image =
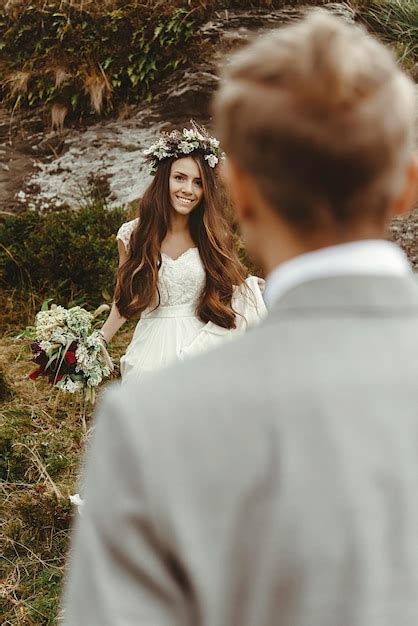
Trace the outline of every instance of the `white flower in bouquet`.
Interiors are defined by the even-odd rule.
[[[36,338],[39,342],[44,340],[50,341],[53,333],[57,329],[64,326],[66,322],[66,309],[60,306],[54,306],[49,310],[38,312],[35,319]]]
[[[84,342],[80,342],[76,351],[77,364],[76,371],[81,372],[86,376],[86,382],[87,386],[92,387],[98,386],[104,377],[109,376],[111,372],[107,362],[104,361],[103,356],[104,347],[101,335],[96,330],[92,334],[85,338]]]
[[[77,364],[76,370],[83,373],[87,375],[92,369],[95,365],[99,351],[99,348],[95,349],[88,346],[81,342],[79,342],[76,352]]]
[[[45,340],[43,341],[39,341],[39,345],[40,349],[47,353],[53,348],[54,345],[55,344],[50,341]]]
[[[93,319],[93,314],[78,306],[70,308],[67,312],[66,321],[69,329],[78,337],[86,337],[91,330],[91,326]]]
[[[73,381],[68,375],[55,384],[56,387],[62,391],[70,393],[74,393],[83,390],[84,388],[83,382],[80,380]]]
[[[54,344],[60,344],[65,347],[69,342],[75,341],[77,337],[74,333],[70,332],[68,328],[57,328],[52,332],[50,340]]]
[[[109,376],[110,372],[107,367],[103,368],[97,366],[91,370],[87,379],[87,387],[95,387],[99,385],[102,381],[104,376]]]

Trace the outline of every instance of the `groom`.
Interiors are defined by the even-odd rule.
[[[216,122],[229,158],[224,173],[248,250],[266,272],[269,316],[262,325],[226,347],[158,374],[138,387],[113,388],[103,399],[88,464],[85,510],[76,532],[65,602],[67,626],[412,626],[418,625],[418,286],[402,251],[384,239],[386,222],[414,205],[418,170],[413,158],[415,99],[413,84],[396,66],[388,51],[364,32],[320,12],[311,14],[299,23],[267,34],[233,57],[215,101]]]

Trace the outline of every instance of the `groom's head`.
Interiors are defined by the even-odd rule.
[[[397,66],[390,52],[362,29],[344,22],[323,11],[315,11],[299,22],[266,34],[235,55],[224,71],[223,82],[215,98],[215,114],[219,133],[228,157],[224,172],[232,194],[244,237],[251,253],[268,270],[278,262],[303,251],[347,240],[382,236],[389,216],[411,207],[416,189],[417,170],[413,156],[416,107],[415,86]]]

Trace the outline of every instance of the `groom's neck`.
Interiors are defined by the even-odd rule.
[[[345,226],[343,233],[336,228],[304,233],[298,233],[286,227],[282,228],[278,224],[275,229],[267,227],[263,242],[260,246],[259,261],[266,275],[279,265],[298,256],[325,248],[350,242],[374,239],[387,239],[387,234],[384,225],[358,224],[352,227]]]

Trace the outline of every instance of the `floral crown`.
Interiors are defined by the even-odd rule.
[[[190,129],[184,127],[182,131],[176,130],[169,133],[163,132],[159,138],[148,148],[143,152],[145,159],[149,166],[149,173],[155,175],[159,162],[167,158],[184,156],[196,151],[200,151],[211,168],[215,168],[219,161],[224,158],[225,154],[221,151],[219,141],[215,138],[210,136],[204,128],[199,126],[192,120]]]

